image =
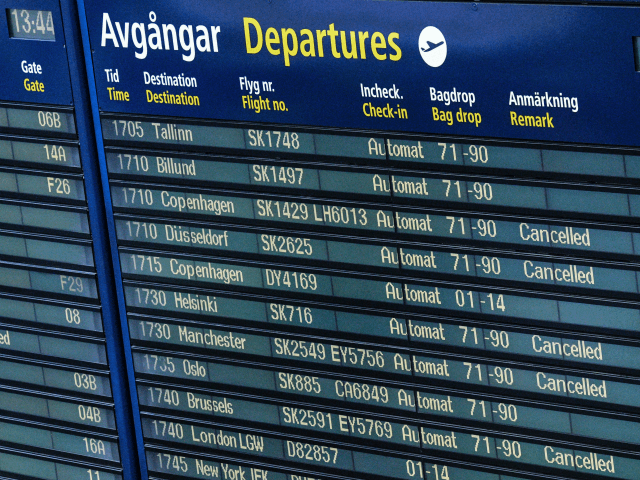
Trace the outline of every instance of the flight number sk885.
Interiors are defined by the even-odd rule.
[[[283,390],[286,390],[318,394],[321,393],[321,386],[318,377],[296,374],[282,372],[278,372],[278,387]]]

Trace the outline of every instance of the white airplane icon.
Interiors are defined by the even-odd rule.
[[[443,41],[436,43],[435,44],[429,41],[427,41],[427,48],[422,48],[422,51],[427,52],[431,51],[436,48],[444,44],[445,42]]]

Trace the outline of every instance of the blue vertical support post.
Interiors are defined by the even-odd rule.
[[[119,321],[119,307],[115,290],[116,285],[110,248],[106,213],[104,205],[99,158],[100,151],[96,149],[94,113],[97,119],[97,110],[92,112],[91,85],[87,73],[92,70],[90,62],[92,57],[85,57],[82,47],[84,41],[86,50],[89,41],[82,35],[83,12],[73,0],[61,0],[61,8],[70,73],[77,128],[84,174],[95,261],[98,278],[98,288],[101,301],[106,345],[111,375],[111,380],[124,480],[138,480],[146,478],[146,473],[142,473],[139,462],[131,400],[127,364],[123,342],[122,328]]]

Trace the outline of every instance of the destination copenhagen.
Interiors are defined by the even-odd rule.
[[[176,259],[170,259],[169,264],[171,273],[176,276],[190,279],[205,279],[221,281],[226,284],[237,283],[244,283],[244,278],[242,270],[238,269],[232,269],[216,265],[209,263],[197,262],[201,264],[192,265],[191,262],[181,262]]]
[[[235,214],[235,209],[233,201],[208,198],[200,193],[197,196],[184,198],[181,194],[173,194],[166,191],[161,191],[161,201],[163,206],[176,209],[181,212],[184,210],[191,211],[211,212],[217,215],[225,213]]]

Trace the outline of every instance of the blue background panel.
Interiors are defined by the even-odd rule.
[[[23,0],[14,1],[3,1],[0,5],[0,61],[2,65],[2,73],[0,77],[0,88],[3,100],[20,102],[61,105],[71,105],[73,102],[63,27],[58,0],[40,0],[36,3]],[[52,11],[56,41],[45,41],[26,39],[10,38],[6,9],[18,9],[41,10]],[[44,91],[30,91],[25,88],[25,82],[28,78],[29,83],[36,81],[44,84]],[[41,67],[42,74],[25,72],[22,65],[25,60],[27,65],[35,63]]]
[[[315,2],[283,0],[269,2],[190,2],[189,10],[174,2],[136,3],[121,1],[87,3],[87,14],[99,103],[102,111],[373,129],[440,134],[452,134],[638,146],[640,74],[635,71],[632,36],[640,36],[640,12],[632,8],[590,6],[348,1],[337,4],[324,0]],[[282,38],[283,29],[292,29],[298,40],[298,54],[291,56],[287,67],[282,41],[271,46],[281,54],[269,54],[265,39],[259,53],[247,53],[244,18],[256,19],[265,38],[269,26]],[[419,42],[421,32],[428,26],[436,26],[446,39],[447,57],[437,69],[424,62],[419,49],[427,47],[426,41]],[[338,58],[334,58],[329,37],[323,38],[324,56],[319,57],[316,30],[328,30],[331,24],[345,35],[347,50],[351,49],[350,32],[355,32],[359,59],[345,59],[340,35],[336,36]],[[577,99],[577,108],[509,105],[511,95],[563,96]],[[221,28],[217,36],[218,52],[197,51],[190,60],[188,26],[196,39],[198,25]],[[394,32],[401,56],[396,62],[389,57],[398,53],[387,45],[385,60],[376,60],[371,51],[371,37],[379,31],[387,43]],[[144,74],[195,77],[198,87],[146,85]],[[171,105],[149,102],[148,92],[198,96],[199,106]],[[431,91],[474,93],[475,103],[450,103],[432,99]],[[553,128],[513,125],[511,114],[544,118],[552,117]],[[283,102],[285,111],[250,109],[242,97],[251,94],[254,99]],[[397,90],[398,99],[363,98],[362,87],[376,86]],[[370,102],[373,107],[392,107],[396,119],[366,116],[362,106]],[[302,56],[303,29],[309,29],[314,37],[316,56]],[[162,25],[173,25],[179,37],[176,51],[169,36],[169,51],[162,36]],[[460,122],[456,118],[459,112],[480,114],[481,123]],[[249,92],[239,80],[259,81],[260,94]],[[452,122],[435,120],[433,108],[452,114]],[[128,93],[128,101],[110,98],[108,88]],[[361,58],[360,32],[370,33],[365,42],[366,59]],[[250,25],[251,47],[257,44],[256,28]],[[153,39],[151,23],[159,26],[160,40]],[[397,118],[397,108],[406,109],[407,119]],[[117,83],[105,70],[118,71]],[[264,91],[263,82],[271,82],[272,91]],[[294,42],[290,31],[287,43],[293,51]],[[160,43],[163,50],[150,48]]]

